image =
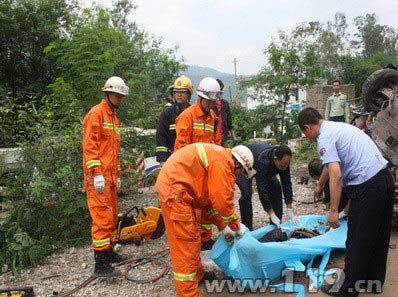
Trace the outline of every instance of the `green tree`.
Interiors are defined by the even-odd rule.
[[[358,31],[355,35],[358,39],[353,41],[352,43],[356,48],[359,52],[361,56],[365,58],[369,58],[378,53],[383,53],[391,57],[397,57],[398,53],[398,32],[395,28],[384,25],[378,24],[378,17],[374,14],[366,14],[366,16],[359,16],[355,18],[355,24]]]
[[[158,95],[163,92],[183,66],[175,57],[175,49],[162,49],[160,40],[150,36],[129,23],[117,23],[117,28],[112,25],[111,19],[127,19],[119,16],[130,11],[113,10],[114,15],[100,7],[85,10],[82,16],[81,26],[76,29],[71,36],[67,36],[60,42],[53,42],[45,49],[48,55],[56,59],[61,76],[50,86],[53,92],[46,99],[52,111],[56,106],[59,110],[54,114],[59,114],[59,118],[64,118],[66,114],[73,112],[81,116],[103,96],[99,88],[103,85],[107,78],[113,75],[121,76],[130,88],[130,94],[124,101],[119,113],[120,120],[127,126],[138,125],[145,128],[155,128],[157,120],[157,105]],[[66,89],[71,94],[65,98],[64,93]],[[69,109],[73,106],[74,110]]]
[[[238,143],[242,144],[247,143],[250,138],[253,138],[253,132],[259,130],[260,126],[256,121],[253,115],[253,111],[249,111],[237,104],[230,104],[230,108],[232,116],[232,121],[233,129],[235,132],[238,139]]]
[[[314,28],[310,25],[303,24],[294,28],[289,35],[280,30],[277,40],[272,41],[264,52],[267,57],[267,65],[256,75],[244,84],[253,88],[255,93],[253,97],[262,101],[267,100],[272,100],[281,106],[281,122],[280,139],[281,143],[285,143],[284,132],[286,107],[291,96],[296,96],[298,88],[302,88],[307,85],[312,84],[320,75],[320,68],[319,55],[317,54],[315,44],[309,40]]]
[[[398,64],[398,32],[395,28],[379,24],[376,14],[368,14],[365,16],[356,17],[354,22],[358,32],[354,34],[355,39],[350,40],[351,48],[351,52],[340,57],[341,73],[341,79],[345,82],[354,83],[356,87],[356,95],[359,96],[363,83],[369,75],[375,71],[384,67],[389,63]]]
[[[12,97],[4,94],[0,94],[1,103],[0,106],[0,147],[9,147],[27,141],[31,141],[35,139],[38,133],[35,129],[35,125],[42,120],[39,112],[35,107],[33,100],[30,102],[25,102],[19,103]]]
[[[47,56],[42,50],[52,41],[59,40],[60,36],[65,35],[72,27],[76,18],[77,1],[73,0],[5,0],[0,2],[0,127],[0,146],[14,146],[24,141],[29,141],[36,138],[37,134],[34,125],[41,120],[39,109],[43,105],[42,96],[49,93],[47,85],[53,81],[57,74],[57,68],[54,60]]]
[[[47,99],[53,103],[52,110],[56,105],[59,109],[59,118],[65,117],[65,113],[62,109],[69,109],[70,106],[68,101],[76,102],[76,109],[71,111],[83,115],[92,106],[97,103],[102,94],[100,88],[109,76],[118,75],[129,81],[128,73],[119,73],[117,67],[120,65],[129,64],[129,60],[126,54],[130,51],[129,46],[130,46],[129,39],[123,32],[116,30],[109,25],[109,17],[103,8],[93,12],[93,11],[86,9],[83,14],[83,21],[82,26],[73,31],[73,37],[66,36],[60,41],[55,41],[45,48],[45,52],[50,57],[56,60],[61,75],[50,87],[53,91]],[[62,98],[58,93],[59,91],[63,95],[64,87],[71,95],[66,98]]]
[[[155,127],[158,103],[155,95],[163,91],[183,66],[175,57],[175,49],[163,49],[160,40],[150,36],[142,31],[135,31],[134,26],[126,22],[117,25],[112,24],[112,13],[100,7],[84,10],[74,22],[74,27],[60,38],[56,36],[48,41],[44,51],[45,58],[53,62],[56,75],[52,76],[51,82],[44,97],[42,93],[34,93],[35,98],[41,99],[39,105],[20,104],[16,105],[11,96],[4,96],[5,106],[0,105],[1,131],[9,131],[13,123],[8,121],[3,122],[3,115],[13,115],[22,122],[18,127],[25,133],[31,127],[37,137],[31,137],[22,144],[22,158],[15,175],[11,176],[12,182],[7,187],[8,199],[12,201],[13,209],[7,220],[0,224],[0,265],[1,271],[20,268],[38,263],[51,251],[88,240],[89,218],[82,187],[81,142],[81,119],[91,106],[98,103],[103,94],[99,89],[109,76],[116,75],[123,77],[130,88],[131,92],[125,99],[119,116],[125,126]],[[147,151],[154,146],[153,135],[144,141],[133,132],[129,137],[123,137],[121,154],[123,166],[130,167],[134,165],[134,154]],[[52,0],[40,0],[44,3],[52,3]],[[7,137],[5,141],[10,142],[13,138]],[[0,90],[5,89],[0,82]]]
[[[37,98],[44,93],[48,84],[53,80],[56,73],[56,68],[53,61],[44,54],[43,49],[52,41],[58,40],[60,36],[69,30],[74,20],[77,1],[71,0],[3,0],[0,4],[0,84],[5,88],[5,92],[10,94],[15,98],[19,95],[33,95]],[[29,100],[28,98],[20,97],[22,103]]]
[[[128,0],[117,0],[109,13],[112,23],[112,27],[125,33],[130,39],[132,51],[130,51],[129,58],[131,62],[127,67],[128,71],[133,74],[133,84],[134,100],[131,104],[130,108],[125,108],[121,111],[120,115],[122,119],[133,119],[139,127],[148,128],[156,128],[159,115],[158,104],[159,96],[164,93],[177,74],[187,67],[181,63],[185,60],[176,58],[177,46],[163,50],[161,39],[154,36],[143,30],[140,30],[135,22],[131,21],[133,14],[137,7]],[[121,66],[126,67],[123,63]]]
[[[339,79],[346,83],[354,83],[356,86],[356,95],[359,96],[362,84],[369,75],[376,70],[386,66],[389,62],[396,63],[398,58],[398,32],[395,28],[383,25],[378,23],[378,17],[374,14],[369,14],[355,18],[354,25],[357,31],[353,34],[349,34],[348,26],[344,13],[336,13],[333,21],[327,21],[326,23],[316,22],[312,22],[308,23],[309,30],[307,31],[316,49],[315,50],[320,59],[321,71],[319,79],[325,79],[330,83],[335,79]]]
[[[36,127],[39,131],[39,136],[34,143],[26,143],[21,146],[21,157],[15,169],[15,173],[10,177],[11,181],[7,186],[7,198],[13,206],[8,217],[0,222],[0,272],[11,270],[16,271],[21,268],[41,263],[45,256],[56,250],[82,243],[88,243],[89,237],[89,226],[90,220],[88,216],[87,206],[82,189],[81,155],[81,126],[77,123],[72,127],[54,135],[45,127]]]
[[[258,122],[259,128],[257,134],[260,137],[270,138],[274,138],[280,141],[280,134],[279,136],[280,129],[280,116],[281,118],[280,109],[280,102],[274,104],[260,105],[253,111],[254,115],[254,119]],[[265,135],[263,132],[266,127],[270,127],[271,131],[271,134]],[[274,120],[278,118],[279,120]]]
[[[302,133],[298,125],[297,126],[298,118],[298,111],[293,111],[287,115],[286,123],[285,128],[285,139],[290,139],[297,138],[301,137]]]
[[[144,33],[143,31],[139,31],[137,24],[133,21],[129,21],[129,16],[136,10],[137,6],[133,4],[130,0],[117,0],[114,4],[110,11],[112,24],[115,29],[121,30],[128,36],[134,36],[138,34],[138,32]]]
[[[345,56],[341,57],[341,65],[344,70],[341,74],[340,79],[346,83],[351,83],[355,84],[356,96],[359,97],[361,93],[362,86],[364,82],[370,74],[379,69],[383,68],[390,63],[397,65],[398,63],[398,57],[394,58],[380,52],[375,54],[370,57],[366,58],[359,56]]]
[[[347,31],[348,26],[345,15],[342,13],[336,13],[334,17],[334,21],[328,21],[324,24],[317,22],[310,23],[312,28],[311,35],[313,35],[314,45],[316,47],[316,51],[319,56],[320,61],[321,75],[319,78],[325,78],[330,84],[335,79],[340,77],[343,70],[340,57],[346,55],[350,52],[349,35]]]

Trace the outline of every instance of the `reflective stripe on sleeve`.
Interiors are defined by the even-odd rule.
[[[157,146],[155,150],[157,152],[168,152],[168,148],[164,146]]]
[[[95,166],[101,166],[101,162],[100,160],[96,160],[94,159],[86,162],[86,166],[87,168],[91,168]]]
[[[113,123],[105,122],[103,124],[103,128],[106,129],[110,130],[114,130],[114,126]]]
[[[214,208],[213,208],[206,213],[208,217],[212,217],[218,214],[218,211]]]
[[[213,226],[213,224],[200,224],[200,227],[207,230],[211,230]]]
[[[235,213],[230,216],[224,217],[222,216],[223,221],[227,223],[228,223],[236,219],[237,219],[237,217]]]

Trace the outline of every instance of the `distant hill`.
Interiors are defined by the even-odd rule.
[[[192,81],[195,91],[199,84],[199,83],[203,78],[208,76],[220,79],[224,84],[224,93],[223,97],[227,100],[235,99],[237,91],[236,90],[235,78],[233,74],[224,73],[211,68],[198,66],[194,64],[193,66],[189,66],[187,70],[181,73],[189,77]]]

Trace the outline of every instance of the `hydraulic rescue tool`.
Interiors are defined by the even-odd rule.
[[[148,207],[139,209],[138,207],[133,207],[123,214],[119,216],[118,222],[112,238],[112,243],[119,243],[123,244],[132,243],[139,245],[143,239],[147,240],[160,238],[164,233],[165,227],[160,208],[154,207]],[[35,297],[33,287],[25,287],[19,288],[0,289],[0,297]],[[76,288],[68,292],[59,294],[61,296],[69,296],[95,279],[95,276],[92,276]],[[149,258],[142,258],[148,261],[161,261],[158,259],[153,259]],[[167,273],[167,267],[166,267],[160,277]],[[126,264],[131,263],[127,259]],[[132,212],[135,211],[135,216]]]
[[[152,239],[156,239],[160,237],[164,234],[165,228],[163,219],[160,208],[154,207],[139,208],[135,206],[123,214],[119,216],[118,224],[117,224],[112,241],[114,243],[130,243],[132,242],[138,245],[141,243],[142,239],[148,240]],[[135,216],[132,214],[133,210],[137,213]]]
[[[0,289],[0,297],[34,297],[34,294],[33,287],[25,287],[21,288],[14,288],[4,289]]]

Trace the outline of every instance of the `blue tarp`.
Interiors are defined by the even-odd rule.
[[[314,288],[318,288],[323,282],[326,274],[325,270],[331,251],[335,249],[345,249],[345,245],[347,230],[347,222],[344,220],[340,220],[340,227],[329,231],[325,233],[325,216],[315,215],[299,216],[300,225],[296,226],[291,222],[284,222],[281,226],[283,231],[289,236],[295,229],[300,228],[316,229],[321,235],[312,238],[291,240],[282,242],[274,242],[262,243],[257,240],[275,228],[275,226],[266,226],[251,232],[247,230],[241,239],[235,239],[234,244],[228,245],[223,236],[219,237],[212,249],[211,254],[211,258],[223,271],[228,276],[233,278],[241,283],[245,280],[259,280],[268,281],[272,283],[283,278],[286,273],[285,269],[297,271],[306,271],[308,276],[311,280]],[[276,286],[277,289],[286,290],[292,292],[299,292],[298,296],[305,296],[303,285],[285,286],[287,284]],[[312,262],[317,255],[322,257],[321,263],[317,269],[312,269]]]

